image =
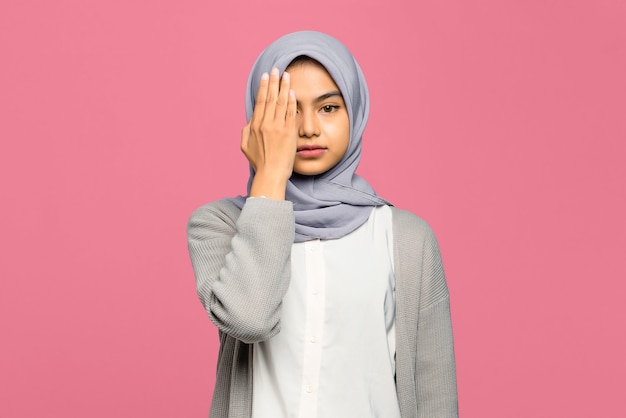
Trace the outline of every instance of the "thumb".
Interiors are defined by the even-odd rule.
[[[250,136],[250,123],[249,123],[242,128],[241,137],[241,150],[245,153],[248,147],[248,140]]]

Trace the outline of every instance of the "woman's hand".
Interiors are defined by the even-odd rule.
[[[288,73],[284,72],[281,80],[278,71],[275,67],[269,76],[266,72],[261,79],[252,118],[242,131],[241,149],[255,171],[255,176],[251,185],[250,196],[264,196],[268,198],[283,200],[285,197],[286,184],[292,173],[294,161],[297,149],[296,106],[295,93],[290,88],[290,77]]]

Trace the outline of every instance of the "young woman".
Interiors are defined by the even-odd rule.
[[[210,416],[246,418],[305,417],[447,418],[457,416],[456,379],[448,293],[436,240],[428,224],[411,213],[397,209],[378,196],[364,179],[355,174],[361,152],[361,138],[368,118],[369,95],[361,69],[349,51],[336,39],[318,32],[296,32],[278,39],[260,54],[249,76],[246,101],[248,124],[243,128],[241,148],[252,167],[247,196],[217,201],[196,209],[188,224],[189,248],[201,301],[219,331],[220,343],[216,382]]]

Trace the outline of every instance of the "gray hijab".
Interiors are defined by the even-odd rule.
[[[295,242],[301,242],[313,239],[338,239],[355,230],[367,220],[373,207],[390,204],[377,195],[366,180],[355,174],[356,169],[360,160],[362,136],[369,114],[369,98],[367,86],[359,65],[345,46],[333,37],[319,32],[309,31],[290,33],[278,39],[262,52],[253,66],[248,81],[246,95],[246,109],[247,121],[252,117],[256,96],[262,73],[269,72],[272,67],[277,67],[281,74],[296,57],[305,56],[315,59],[322,64],[340,89],[348,111],[350,126],[350,143],[345,155],[336,165],[327,172],[314,176],[306,176],[293,173],[286,187],[286,200],[293,202],[295,215]],[[231,200],[240,208],[245,204],[245,197],[239,196]],[[254,173],[252,169],[248,187],[249,193]]]

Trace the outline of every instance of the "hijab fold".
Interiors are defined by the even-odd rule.
[[[293,202],[295,215],[295,242],[301,242],[313,239],[338,239],[355,230],[367,220],[373,207],[390,204],[377,195],[367,181],[355,173],[361,156],[362,135],[366,125],[369,113],[369,96],[367,86],[359,65],[346,47],[333,37],[319,32],[309,31],[290,33],[278,39],[262,52],[253,66],[248,81],[246,93],[246,109],[247,121],[252,117],[257,92],[262,74],[277,66],[281,74],[296,57],[307,56],[319,62],[328,72],[341,91],[348,113],[350,124],[350,142],[346,153],[340,161],[328,171],[319,175],[307,176],[294,173],[286,185],[286,200]],[[244,205],[246,197],[239,196],[230,200],[241,209]],[[252,167],[248,187],[249,193],[254,173]]]

